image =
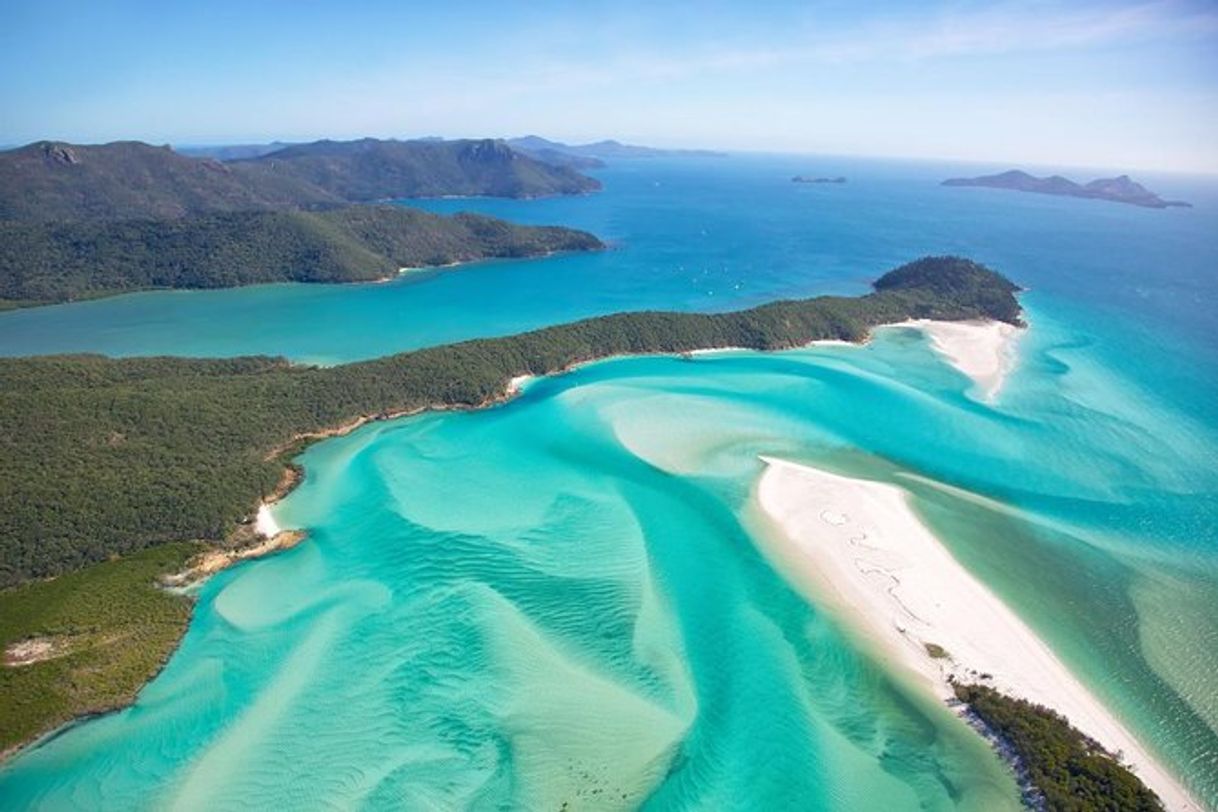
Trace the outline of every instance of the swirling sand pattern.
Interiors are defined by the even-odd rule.
[[[1214,668],[1214,538],[1198,536],[1214,489],[1213,436],[1091,363],[1048,318],[1038,314],[1018,371],[993,404],[970,397],[971,383],[941,361],[916,330],[889,330],[866,347],[619,360],[532,383],[513,404],[479,413],[427,415],[375,425],[313,447],[303,457],[308,479],[275,513],[282,525],[309,528],[310,540],[287,553],[221,573],[204,587],[192,626],[178,654],[132,709],[75,727],[0,772],[0,793],[20,804],[141,809],[502,808],[571,809],[1017,809],[1015,783],[985,744],[922,688],[888,672],[825,611],[809,605],[758,551],[749,533],[748,500],[765,453],[902,484],[925,520],[969,569],[1024,618],[1092,690],[1211,803],[1215,798]]]

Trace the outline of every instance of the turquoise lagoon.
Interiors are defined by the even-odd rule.
[[[310,541],[286,553],[220,574],[201,588],[195,619],[179,651],[131,709],[69,728],[0,771],[0,797],[43,808],[614,808],[1015,809],[1015,784],[978,736],[880,662],[828,612],[806,602],[762,553],[751,495],[764,453],[899,484],[957,557],[1016,609],[1102,699],[1211,806],[1218,804],[1218,363],[1211,303],[1218,292],[1218,188],[1199,180],[1165,178],[1156,185],[1200,204],[1180,213],[934,185],[952,168],[857,162],[845,187],[798,187],[786,178],[826,159],[739,158],[716,161],[626,163],[605,169],[606,193],[576,200],[431,202],[588,227],[617,241],[608,254],[479,266],[376,286],[303,288],[287,286],[198,294],[156,293],[0,316],[0,345],[15,353],[89,348],[114,353],[274,353],[329,362],[474,335],[502,333],[597,312],[648,307],[719,310],[782,296],[858,291],[882,269],[924,252],[962,252],[992,264],[1024,284],[1032,329],[1020,344],[1021,362],[996,404],[982,403],[914,330],[888,329],[867,346],[612,360],[532,384],[511,404],[481,412],[427,415],[373,425],[306,451],[307,481],[275,510],[282,524],[309,528]]]

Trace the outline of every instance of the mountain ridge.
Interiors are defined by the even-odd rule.
[[[668,149],[626,144],[610,139],[590,143],[574,145],[551,140],[535,135],[507,138],[506,143],[514,148],[535,153],[544,151],[600,160],[609,159],[633,159],[663,157],[724,157],[725,153],[710,150],[692,149]]]
[[[90,146],[43,140],[0,153],[0,220],[48,220],[166,218],[239,210],[332,208],[355,202],[413,197],[460,196],[536,197],[559,194],[582,194],[600,189],[599,182],[572,169],[544,163],[493,139],[457,141],[361,141],[328,141],[291,145],[260,156],[227,161],[180,154],[171,148],[130,140]]]

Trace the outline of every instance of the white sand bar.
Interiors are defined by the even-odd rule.
[[[268,504],[261,504],[258,510],[255,523],[255,529],[258,534],[266,538],[273,538],[279,534],[282,530],[272,513]]]
[[[998,394],[1007,376],[1014,368],[1018,359],[1016,344],[1023,331],[1013,325],[993,320],[977,320],[956,322],[927,320],[923,319],[902,322],[888,326],[914,328],[922,331],[930,340],[932,348],[954,367],[974,381],[986,401],[992,401]]]
[[[768,465],[757,487],[756,498],[764,516],[778,526],[767,543],[779,546],[774,556],[792,568],[791,578],[839,609],[847,624],[875,643],[878,654],[922,677],[943,699],[953,696],[946,677],[953,674],[962,681],[978,681],[976,674],[992,674],[986,682],[1001,691],[1054,708],[1085,733],[1125,759],[1171,810],[1201,810],[1183,787],[1081,683],[1021,619],[958,562],[909,507],[905,491],[888,484],[849,478],[772,458],[762,458]],[[926,651],[927,642],[946,649],[951,659],[933,659]]]

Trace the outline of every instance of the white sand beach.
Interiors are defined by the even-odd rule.
[[[526,384],[536,378],[537,376],[526,374],[512,377],[509,381],[507,387],[507,392],[508,396],[515,396],[521,392]]]
[[[949,674],[963,681],[979,681],[979,674],[993,675],[984,681],[1001,691],[1054,708],[1112,752],[1119,751],[1147,785],[1157,792],[1169,810],[1201,810],[1183,787],[1083,685],[1021,619],[953,557],[910,508],[905,492],[896,486],[841,476],[772,458],[762,458],[768,465],[757,486],[756,500],[766,519],[775,525],[761,542],[795,582],[816,599],[834,606],[847,625],[873,642],[878,656],[921,677],[938,696],[950,699]],[[944,648],[949,657],[933,658],[927,651],[927,643]]]
[[[694,349],[683,354],[693,356],[735,353],[761,352],[760,350],[752,349],[746,347],[730,346]],[[861,343],[837,339],[817,339],[800,346],[801,348],[828,347],[862,347]]]
[[[973,380],[986,401],[994,401],[1008,376],[1017,363],[1016,343],[1024,331],[1007,323],[991,320],[980,320],[953,322],[921,319],[901,322],[886,327],[911,327],[922,331],[930,340],[932,348],[954,367]]]
[[[256,532],[261,536],[268,539],[273,538],[283,532],[272,513],[269,505],[264,503],[260,505],[256,516],[255,527]]]

